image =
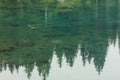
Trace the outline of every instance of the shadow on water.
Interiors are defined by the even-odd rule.
[[[61,68],[62,66],[62,58],[65,57],[66,59],[66,63],[68,63],[70,67],[74,67],[74,62],[77,56],[78,50],[82,51],[79,55],[83,56],[82,57],[83,66],[85,66],[86,62],[92,63],[90,62],[93,60],[96,71],[100,74],[103,69],[105,63],[105,59],[107,54],[107,49],[109,45],[108,43],[115,43],[116,41],[116,37],[117,35],[119,39],[120,38],[119,25],[119,16],[120,18],[119,12],[120,14],[119,7],[120,7],[117,1],[117,0],[110,2],[106,2],[106,0],[102,0],[97,2],[92,1],[88,3],[84,0],[82,0],[80,4],[75,3],[70,5],[71,1],[67,6],[66,2],[61,2],[64,3],[62,6],[60,2],[53,1],[49,2],[48,2],[33,0],[35,1],[24,1],[20,0],[16,1],[11,1],[7,2],[7,0],[3,1],[0,1],[1,2],[0,9],[0,71],[6,70],[7,65],[12,74],[12,72],[16,69],[18,71],[20,66],[24,66],[26,72],[28,76],[29,79],[34,68],[34,66],[37,66],[39,74],[40,76],[41,74],[44,79],[44,80],[48,77],[49,73],[49,71],[51,68],[51,64],[53,57],[53,55],[56,55],[58,59],[58,63]],[[46,9],[46,4],[48,4],[47,7],[47,12]],[[15,7],[14,4],[19,4]],[[57,53],[53,54],[54,50]],[[39,4],[43,4],[40,7]],[[114,2],[114,4],[111,3]]]

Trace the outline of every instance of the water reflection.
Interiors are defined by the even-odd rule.
[[[29,78],[32,80],[35,78],[31,76],[33,75],[37,75],[36,80],[37,80],[38,76],[38,73],[42,78],[43,80],[47,80],[46,79],[50,80],[54,79],[55,70],[59,71],[63,70],[65,73],[70,71],[71,70],[66,68],[66,64],[71,68],[75,68],[71,71],[74,71],[75,75],[78,75],[82,73],[77,73],[77,70],[79,70],[78,64],[87,67],[86,70],[81,67],[80,67],[83,72],[87,70],[88,69],[92,69],[92,72],[93,70],[93,66],[94,66],[99,75],[104,69],[107,54],[111,48],[109,49],[110,46],[114,44],[114,46],[120,44],[119,19],[119,6],[118,1],[120,0],[111,1],[111,2],[103,0],[99,1],[93,1],[89,3],[86,1],[81,0],[81,5],[76,5],[77,1],[73,4],[69,4],[74,1],[72,1],[66,6],[64,1],[60,3],[57,1],[51,0],[50,2],[44,1],[46,2],[34,0],[36,1],[25,1],[19,0],[14,2],[10,1],[9,0],[10,4],[4,1],[1,4],[2,9],[0,9],[0,67],[1,75],[6,75],[8,72],[10,78],[11,76],[9,72],[10,71],[14,78],[18,71],[18,73],[20,76],[24,74]],[[65,77],[64,74],[60,74],[56,76],[58,77],[60,76]],[[77,80],[80,78],[76,77],[75,79],[69,79],[72,80]],[[7,78],[4,76],[0,76],[2,79]],[[94,76],[97,76],[97,73],[93,72]],[[13,6],[14,4],[18,4],[17,6]],[[43,4],[40,7],[39,4]],[[22,78],[26,80],[26,77]],[[56,59],[58,64],[57,66],[56,61]],[[65,4],[61,5],[63,2]],[[92,65],[88,65],[88,63],[90,64]],[[65,78],[62,80],[66,80]],[[51,5],[54,4],[56,5]],[[117,41],[115,40],[118,39]],[[59,66],[60,68],[57,67]],[[74,74],[69,74],[72,75]]]

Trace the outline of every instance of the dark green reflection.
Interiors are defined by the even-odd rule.
[[[83,63],[84,67],[87,60],[90,64],[92,58],[96,69],[97,70],[99,74],[103,69],[105,63],[105,59],[107,54],[107,47],[110,45],[107,43],[115,43],[116,39],[116,34],[120,39],[119,32],[119,18],[120,16],[118,0],[111,0],[111,2],[110,2],[106,0],[84,0],[78,1],[80,0],[63,1],[49,0],[51,1],[45,0],[17,0],[8,1],[10,0],[6,0],[4,1],[0,1],[0,56],[0,70],[6,70],[6,66],[8,65],[11,72],[12,72],[16,69],[18,71],[20,66],[25,66],[26,70],[25,70],[28,75],[29,79],[30,77],[35,65],[37,66],[39,74],[40,75],[45,79],[48,77],[53,55],[53,51],[56,51],[55,55],[57,55],[59,66],[62,67],[62,58],[64,55],[66,59],[66,63],[68,63],[70,67],[74,66],[74,61],[77,56],[78,46],[79,44]]]

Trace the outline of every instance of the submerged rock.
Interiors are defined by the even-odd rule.
[[[9,53],[14,51],[14,46],[10,45],[6,43],[0,43],[0,52],[3,53]]]
[[[14,49],[14,47],[10,46],[12,47],[7,47],[2,50],[4,52],[12,52]]]
[[[57,44],[63,42],[60,40],[53,40],[52,43]]]
[[[25,47],[23,46],[27,47],[35,45],[33,44],[35,43],[25,40],[23,41],[16,42],[16,45],[19,46]]]
[[[63,37],[65,35],[61,34],[48,34],[50,35],[47,34],[42,36],[45,37]]]

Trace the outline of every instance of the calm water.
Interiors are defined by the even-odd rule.
[[[120,4],[120,0],[100,0],[102,1],[79,0],[63,1],[65,0],[53,1],[55,0],[47,1],[49,0],[43,1],[44,0],[24,1],[20,0],[16,1],[11,1],[8,0],[4,1],[0,1],[0,79],[3,80],[81,80],[79,79],[86,80],[111,80],[120,79],[119,73],[120,65],[119,60],[120,62]]]

